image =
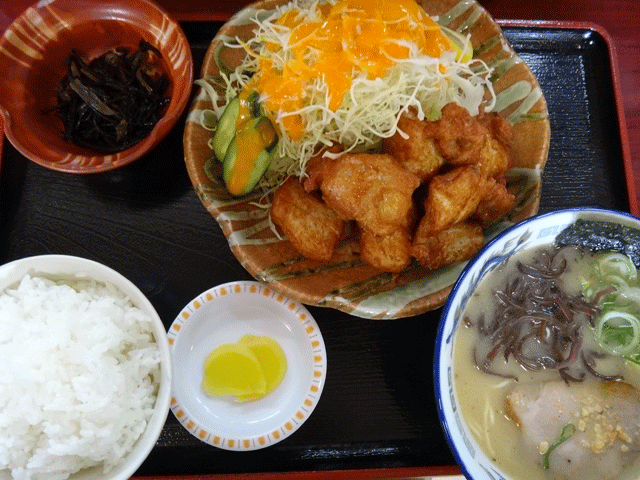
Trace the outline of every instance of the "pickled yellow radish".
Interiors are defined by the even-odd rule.
[[[204,373],[201,387],[210,395],[215,396],[227,396],[264,395],[266,391],[266,381],[262,372],[262,368],[254,353],[246,345],[236,344],[225,344],[213,350],[206,358],[204,364]]]
[[[238,344],[245,345],[251,350],[256,357],[259,363],[266,382],[266,390],[264,394],[254,393],[256,394],[239,395],[237,401],[246,401],[258,399],[272,392],[279,386],[283,379],[287,370],[287,362],[285,354],[279,344],[271,338],[265,336],[245,335],[239,340]]]
[[[287,359],[279,343],[267,336],[245,335],[236,343],[221,345],[210,353],[205,359],[202,387],[210,396],[235,396],[237,401],[243,402],[260,399],[275,390],[284,378],[287,368]]]

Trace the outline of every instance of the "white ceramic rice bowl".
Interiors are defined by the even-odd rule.
[[[93,279],[100,282],[111,283],[131,299],[134,304],[152,319],[154,336],[160,350],[161,366],[161,380],[152,416],[143,433],[120,464],[107,473],[103,473],[101,467],[94,467],[81,470],[70,476],[70,480],[125,480],[130,478],[145,460],[157,441],[168,415],[171,389],[172,367],[165,328],[158,314],[148,299],[134,284],[122,275],[109,267],[94,261],[78,257],[59,255],[44,255],[20,259],[0,266],[0,291],[17,284],[28,274],[32,276],[38,275],[49,278],[61,277],[67,280]],[[0,470],[0,480],[11,480],[11,474],[9,470]]]
[[[434,366],[435,393],[438,412],[445,436],[455,459],[466,478],[476,480],[513,480],[499,468],[481,449],[465,423],[460,411],[460,406],[453,383],[454,376],[452,371],[454,335],[465,306],[479,282],[489,274],[506,258],[520,251],[540,245],[551,243],[562,230],[579,219],[614,222],[640,230],[640,219],[627,213],[594,208],[574,208],[549,213],[527,219],[502,232],[488,243],[467,265],[454,286],[443,309],[436,339]]]

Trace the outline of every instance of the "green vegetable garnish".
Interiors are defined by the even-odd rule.
[[[640,343],[640,319],[636,316],[621,310],[610,310],[599,317],[595,332],[598,343],[608,352],[614,355],[619,356],[630,355],[635,351]]]
[[[278,137],[268,117],[261,116],[250,120],[241,126],[233,138],[226,152],[223,164],[223,178],[228,191],[235,196],[244,195],[252,191],[269,166],[278,142]]]
[[[638,272],[630,257],[616,252],[598,255],[587,278],[584,279],[583,284],[585,295],[592,298],[599,297],[600,312],[594,322],[594,335],[600,346],[611,355],[620,356],[635,363],[640,363],[640,283],[638,279]]]
[[[546,452],[544,456],[544,468],[549,470],[549,454],[563,443],[571,438],[576,432],[576,428],[574,424],[568,422],[562,429],[559,438],[550,445]]]
[[[221,162],[225,160],[226,152],[233,139],[243,125],[249,121],[258,117],[261,115],[260,111],[259,96],[256,91],[248,90],[244,90],[230,101],[227,105],[218,121],[215,134],[211,140],[211,146],[217,159]]]

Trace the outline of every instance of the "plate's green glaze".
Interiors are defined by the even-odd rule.
[[[256,198],[246,197],[235,199],[228,195],[216,170],[207,166],[212,153],[207,144],[211,133],[200,126],[199,119],[210,104],[202,91],[191,106],[184,137],[185,159],[193,185],[203,204],[217,220],[227,237],[233,253],[252,276],[295,300],[306,304],[336,308],[359,317],[387,319],[416,315],[441,306],[464,265],[458,264],[435,271],[429,271],[414,263],[399,275],[383,273],[361,262],[357,254],[357,237],[351,237],[341,243],[333,261],[326,263],[311,261],[300,256],[287,240],[278,238],[269,228],[268,212],[254,205]],[[537,81],[527,66],[510,47],[499,27],[485,10],[473,0],[419,1],[430,15],[437,17],[440,23],[464,34],[470,33],[475,55],[493,68],[492,80],[497,96],[497,111],[513,125],[514,140],[513,155],[514,168],[509,171],[508,186],[517,196],[516,206],[505,221],[486,230],[485,236],[489,238],[513,223],[538,213],[541,187],[541,174],[547,158],[550,138],[550,129],[546,103]],[[275,0],[256,2],[239,12],[220,30],[208,49],[200,76],[214,76],[234,62],[234,56],[223,43],[224,39],[245,38],[252,34],[252,18],[286,2]]]

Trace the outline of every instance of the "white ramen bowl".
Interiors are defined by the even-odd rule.
[[[166,331],[161,319],[149,300],[132,282],[111,268],[97,262],[79,257],[62,255],[43,255],[24,258],[0,266],[0,291],[16,286],[26,275],[71,281],[92,279],[99,282],[111,284],[131,299],[132,303],[152,319],[153,334],[160,350],[161,366],[161,378],[153,413],[144,431],[133,446],[132,450],[122,458],[120,463],[105,474],[101,466],[83,469],[69,476],[70,480],[128,480],[145,460],[156,443],[159,437],[168,415],[169,409],[172,373],[172,365]],[[10,470],[0,470],[0,480],[11,479]]]
[[[483,451],[472,435],[462,416],[460,404],[453,381],[454,338],[461,317],[468,300],[474,293],[479,283],[507,258],[523,250],[546,244],[550,244],[561,231],[579,219],[613,222],[640,229],[640,219],[627,213],[593,208],[577,208],[557,211],[530,218],[505,230],[489,242],[468,264],[456,282],[444,307],[437,334],[434,364],[434,376],[436,400],[438,412],[445,436],[455,459],[467,479],[480,480],[511,479]]]

